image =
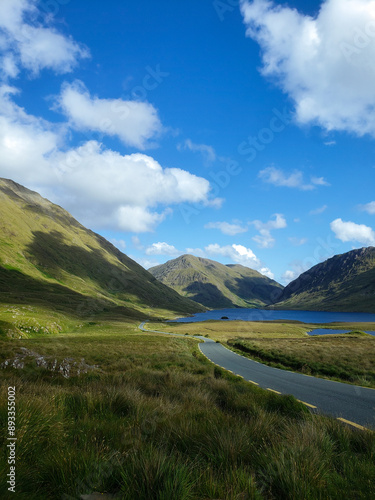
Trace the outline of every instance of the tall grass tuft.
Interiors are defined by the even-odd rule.
[[[16,385],[17,417],[17,498],[28,500],[55,499],[77,500],[80,495],[98,491],[114,494],[119,499],[153,500],[248,499],[375,499],[375,435],[369,432],[353,431],[331,418],[314,416],[292,397],[283,397],[260,389],[222,370],[217,370],[204,358],[198,354],[196,344],[185,338],[180,340],[132,335],[124,336],[122,329],[117,337],[95,335],[94,340],[86,333],[79,338],[59,338],[58,349],[63,357],[81,355],[83,349],[88,363],[95,364],[103,353],[104,362],[99,371],[66,379],[60,375],[40,371],[40,367],[29,366],[28,371],[37,375],[26,379],[24,372],[11,369],[1,372],[4,382],[0,390],[0,474],[5,478],[8,471],[6,448],[6,385]],[[57,349],[53,339],[38,339],[33,349],[44,354]],[[0,498],[11,499],[5,481],[0,481]]]

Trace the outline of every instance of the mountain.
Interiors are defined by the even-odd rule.
[[[143,268],[99,235],[85,228],[72,217],[67,211],[43,198],[38,194],[10,180],[0,179],[0,304],[14,304],[40,307],[44,310],[64,312],[76,317],[84,317],[100,314],[140,317],[155,315],[187,314],[204,310],[199,305],[182,297],[173,290],[162,284]]]
[[[313,267],[288,285],[283,292],[275,307],[279,309],[299,309],[329,311],[366,312],[375,312],[375,247],[368,247],[351,251],[341,255],[337,255]]]
[[[260,307],[275,302],[283,290],[281,285],[256,271],[241,265],[225,265],[211,260],[188,255],[183,255],[162,265],[156,266],[148,270],[159,280],[183,295],[207,307],[217,309],[239,307]]]

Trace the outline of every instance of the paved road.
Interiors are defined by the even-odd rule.
[[[239,355],[210,339],[200,336],[193,336],[204,341],[199,346],[200,350],[210,361],[264,388],[284,394],[291,394],[300,400],[308,404],[309,408],[316,407],[316,411],[352,422],[368,428],[375,429],[375,390],[358,386],[332,381],[274,368],[262,364]],[[139,327],[144,331],[151,331],[145,329],[143,322]],[[153,331],[159,333],[167,333],[157,331]]]

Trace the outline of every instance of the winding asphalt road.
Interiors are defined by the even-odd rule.
[[[204,343],[199,344],[199,348],[204,355],[215,364],[263,388],[282,394],[291,394],[309,407],[312,411],[333,416],[353,426],[375,429],[375,389],[366,388],[319,378],[270,367],[237,354],[212,340],[201,336],[194,336],[193,338],[203,340]],[[187,336],[154,330],[144,329],[145,321],[139,327],[142,331],[160,333],[176,336]]]

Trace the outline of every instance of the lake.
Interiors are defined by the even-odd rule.
[[[320,335],[339,334],[349,333],[351,331],[349,330],[343,330],[325,329],[315,329],[307,333],[311,336]],[[366,331],[364,332],[374,336],[375,336],[375,331]]]
[[[326,312],[310,311],[284,310],[244,309],[225,309],[208,311],[203,313],[198,313],[190,317],[174,319],[173,322],[196,322],[210,320],[220,320],[224,315],[230,320],[255,321],[290,320],[294,320],[306,323],[319,324],[337,322],[375,322],[375,314],[369,313]]]

